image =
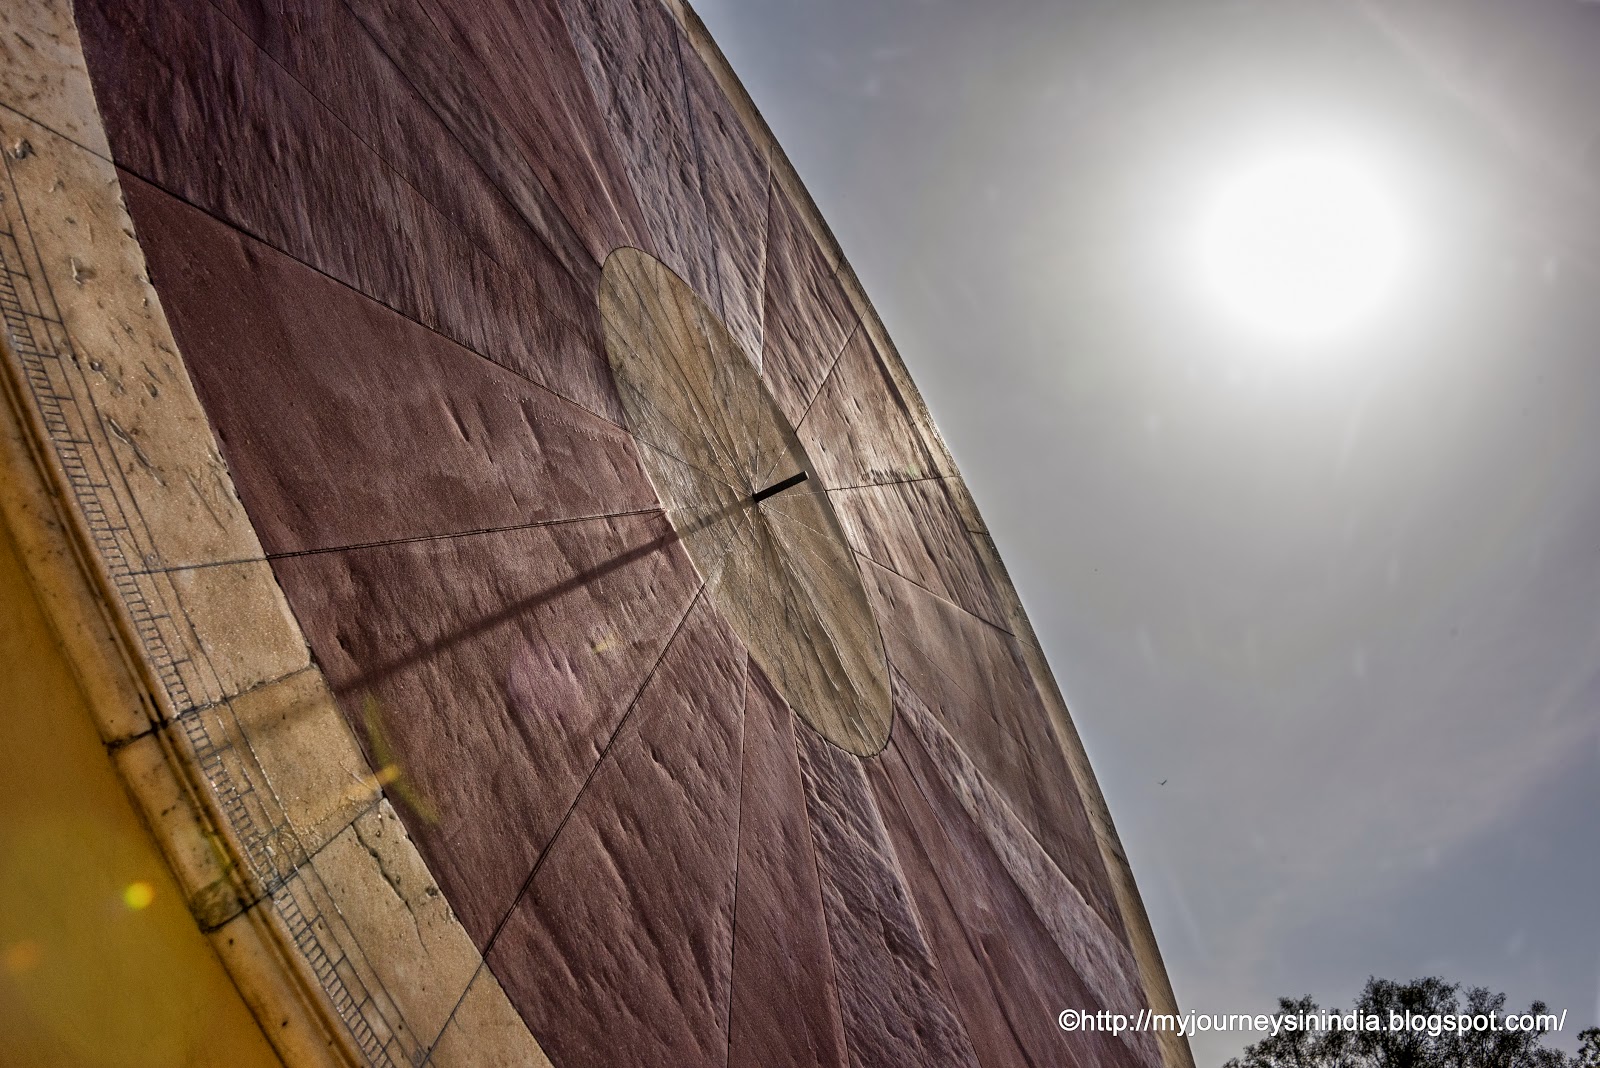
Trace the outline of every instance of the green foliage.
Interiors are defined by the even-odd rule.
[[[1600,1027],[1595,1027],[1579,1033],[1580,1047],[1574,1063],[1580,1068],[1600,1068]]]
[[[1580,1033],[1581,1048],[1575,1057],[1545,1045],[1545,1031],[1471,1030],[1459,1031],[1429,1028],[1389,1030],[1390,1013],[1440,1017],[1492,1014],[1504,1020],[1506,996],[1480,987],[1462,989],[1435,976],[1406,983],[1370,978],[1353,1008],[1360,1016],[1377,1015],[1385,1026],[1378,1030],[1284,1030],[1247,1047],[1243,1056],[1228,1061],[1224,1068],[1600,1068],[1600,1027]],[[1311,1015],[1321,1011],[1311,997],[1278,999],[1280,1014]],[[1548,1013],[1547,1005],[1536,1000],[1527,1011],[1533,1014]]]

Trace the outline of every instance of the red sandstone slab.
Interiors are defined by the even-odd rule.
[[[522,242],[542,242],[556,250],[569,270],[580,278],[592,270],[593,254],[586,250],[525,165],[518,172],[530,189],[501,183],[502,187],[536,203],[518,209],[472,157],[457,136],[407,79],[416,76],[412,68],[395,64],[346,4],[333,0],[212,0],[214,5],[346,124],[358,137],[489,256],[502,264],[524,254],[507,250]],[[398,5],[420,21],[424,16],[411,0]],[[443,61],[447,53],[436,45],[420,51]],[[468,129],[498,131],[496,123],[477,123]]]
[[[1018,651],[1015,639],[880,566],[865,561],[861,575],[880,624],[889,661],[986,777],[1005,797],[1019,818],[1107,923],[1120,932],[1120,919],[1099,849],[1063,753]]]
[[[721,616],[702,598],[676,635],[617,738],[486,959],[553,1062],[565,1068],[611,1068],[616,1065],[722,1067],[726,1059],[740,786],[740,756],[747,656]]]
[[[733,987],[728,1068],[847,1068],[849,1060],[844,1041],[826,921],[806,813],[806,803],[795,746],[795,717],[758,669],[752,666],[745,715],[744,762],[733,958]]]
[[[955,999],[964,1012],[980,1008],[988,999],[1004,1018],[1003,1027],[992,1017],[983,1027],[1014,1036],[1024,1046],[1032,1063],[1050,1063],[1064,1050],[1084,1065],[1159,1065],[1159,1052],[1149,1034],[1061,1033],[1053,1019],[1062,1007],[1134,1013],[1147,1005],[1130,947],[1100,918],[925,707],[902,688],[898,708],[900,728],[891,753],[869,771],[902,858],[913,852],[928,860],[920,875],[908,862],[908,879],[920,906],[925,899],[947,907],[967,950],[961,967],[941,953],[950,975],[960,974],[970,989]]]
[[[1035,1063],[1027,1052],[1035,1046],[1018,1034],[1017,1011],[1039,1013],[1047,1024],[1059,1009],[1041,1010],[1027,999],[1019,1004],[1001,976],[998,980],[985,965],[991,952],[1012,952],[1009,940],[1002,949],[992,945],[993,931],[990,922],[970,930],[944,890],[943,883],[952,873],[940,870],[940,863],[947,860],[948,843],[926,841],[925,819],[913,819],[896,790],[916,787],[907,780],[898,750],[904,744],[899,732],[882,754],[866,768],[884,822],[950,994],[950,1001],[986,1068],[1032,1068],[1033,1063],[1063,1064],[1064,1068],[1079,1068],[1076,1060],[1054,1056]],[[1038,935],[1027,928],[1010,933],[1017,942]],[[943,834],[936,826],[932,833]]]
[[[922,481],[836,490],[829,496],[853,549],[1002,629],[1006,620],[993,586],[941,478]]]
[[[843,1022],[854,1068],[948,1067],[977,1068],[979,1061],[954,1009],[859,760],[833,746],[807,727],[797,724],[801,767],[837,976]]]
[[[695,49],[684,43],[680,49],[695,136],[704,164],[702,172],[712,245],[715,251],[724,322],[754,364],[759,362],[762,354],[764,289],[768,212],[768,162],[747,135],[742,120]]]
[[[639,243],[644,221],[606,127],[586,86],[562,16],[553,0],[490,0],[473,4],[441,3],[431,0],[357,0],[354,11],[491,179],[554,248],[567,249],[569,233],[575,236],[596,268],[614,246]],[[573,272],[588,282],[589,268]]]
[[[723,310],[716,267],[718,250],[713,244],[702,177],[703,168],[680,59],[680,30],[659,0],[560,0],[583,71],[620,154],[646,220],[651,245],[647,249],[678,273],[715,312]]]
[[[799,424],[852,332],[857,318],[829,263],[786,193],[775,184],[770,190],[762,371],[770,391],[791,423]]]
[[[594,294],[538,242],[522,243],[520,258],[501,264],[489,257],[252,41],[210,5],[170,5],[141,0],[88,0],[76,9],[97,93],[116,160],[127,169],[407,316],[611,419],[623,418],[603,355]]]
[[[249,514],[269,554],[441,535],[658,507],[630,438],[618,428],[136,179],[127,178],[124,188],[170,322]]]
[[[925,477],[937,472],[906,401],[886,369],[867,331],[857,330],[841,354],[836,367],[822,387],[798,431],[826,487],[833,488],[895,482]]]
[[[662,516],[631,517],[282,559],[273,564],[281,585],[374,768],[400,774],[387,788],[452,906],[480,947],[486,945],[701,585]]]

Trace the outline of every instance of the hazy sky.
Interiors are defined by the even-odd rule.
[[[1211,1012],[1268,1011],[1280,993],[1346,1006],[1370,973],[1400,979],[1435,973],[1571,1010],[1564,1044],[1600,1017],[1600,261],[1600,7],[1569,0],[1432,0],[1368,5],[1257,0],[700,0],[698,8],[807,182],[899,344],[992,527],[1073,709],[1138,877],[1182,1007]],[[1317,139],[1358,147],[1381,175],[1412,239],[1411,278],[1369,328],[1314,350],[1265,343],[1230,320],[1200,291],[1189,248],[1208,190],[1231,169],[1280,143]],[[1202,1066],[1238,1051],[1241,1039],[1195,1043]]]

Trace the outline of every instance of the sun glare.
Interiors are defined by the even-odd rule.
[[[1235,320],[1271,341],[1309,343],[1331,339],[1367,322],[1396,294],[1408,256],[1406,227],[1377,166],[1350,151],[1315,149],[1265,155],[1231,173],[1215,187],[1203,215],[1197,241],[1201,277],[1210,297]]]

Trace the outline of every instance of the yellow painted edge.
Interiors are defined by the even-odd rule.
[[[264,1032],[287,1063],[298,1065],[358,1065],[338,1019],[327,1010],[314,979],[296,960],[298,955],[269,910],[260,908],[259,889],[243,877],[242,852],[223,822],[210,818],[211,805],[197,789],[198,772],[158,726],[170,720],[171,711],[134,651],[135,639],[106,606],[113,603],[102,569],[92,564],[87,533],[75,509],[62,507],[66,489],[61,472],[44,463],[38,447],[40,429],[31,406],[21,404],[15,357],[0,332],[0,508],[33,587],[90,705],[101,719],[106,709],[142,708],[151,721],[150,731],[134,739],[148,738],[160,746],[162,761],[150,764],[138,781],[129,781],[123,763],[124,780],[195,913],[195,901],[219,903],[224,910],[212,931],[196,917]],[[209,864],[195,863],[195,842],[215,844]],[[163,811],[174,798],[181,806]]]

